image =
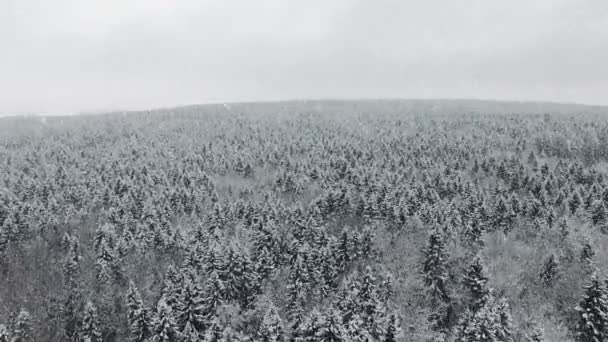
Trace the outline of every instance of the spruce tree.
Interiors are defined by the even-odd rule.
[[[199,288],[190,281],[186,281],[184,288],[177,304],[176,317],[176,321],[178,325],[183,332],[188,331],[191,335],[191,330],[198,332],[204,328],[205,318],[204,308],[202,294]]]
[[[205,314],[208,321],[215,315],[217,308],[223,304],[224,300],[224,295],[225,291],[223,283],[216,271],[213,271],[210,275],[208,279],[206,279],[206,284],[203,290],[203,311]]]
[[[153,342],[169,342],[180,341],[182,337],[174,318],[174,314],[170,305],[166,302],[164,298],[161,298],[157,305],[156,318],[152,335],[149,339]]]
[[[129,284],[126,301],[127,311],[127,315],[129,326],[130,342],[145,342],[152,335],[153,327],[153,318],[150,310],[145,307],[140,293],[132,281]]]
[[[224,328],[222,323],[218,317],[214,316],[210,321],[207,329],[204,335],[204,342],[224,342],[223,337]]]
[[[450,299],[447,287],[448,273],[446,267],[446,259],[445,246],[441,235],[437,229],[430,235],[427,248],[424,251],[423,278],[433,306],[436,306],[440,303],[448,303]]]
[[[398,316],[394,313],[392,313],[389,317],[385,336],[384,337],[384,341],[387,342],[396,342],[398,337],[400,336],[401,329],[399,319],[398,321]]]
[[[461,320],[456,332],[456,342],[508,342],[513,341],[510,311],[506,303],[503,299],[499,300],[495,299],[493,295],[489,292],[482,307],[474,311],[469,309]]]
[[[293,334],[296,340],[304,341],[308,342],[317,341],[317,336],[320,332],[322,328],[324,321],[322,315],[315,307],[307,316],[302,323],[298,328]]]
[[[580,261],[585,265],[589,266],[593,263],[593,259],[595,255],[595,253],[592,247],[588,241],[585,241],[583,244],[580,256]]]
[[[262,342],[278,342],[283,341],[284,337],[284,329],[282,321],[275,307],[271,304],[264,315],[260,328],[259,332],[260,338]]]
[[[87,301],[84,308],[84,314],[80,328],[79,339],[82,342],[98,342],[102,341],[101,337],[101,333],[99,330],[99,323],[97,313],[97,309],[91,301]]]
[[[16,318],[14,325],[11,342],[27,342],[32,341],[32,326],[31,317],[28,311],[22,308]]]
[[[4,324],[0,324],[0,342],[10,342],[10,334],[8,329]]]
[[[524,342],[544,342],[544,336],[543,338],[544,333],[542,327],[535,321],[534,321],[529,324],[529,326],[524,336]]]
[[[606,224],[606,223],[608,219],[608,211],[602,200],[594,200],[591,206],[591,220],[594,225],[601,225]]]
[[[545,261],[542,265],[540,270],[539,277],[543,285],[548,288],[553,286],[555,282],[558,277],[559,267],[558,259],[556,258],[554,254],[551,254]]]
[[[582,203],[582,199],[578,191],[575,191],[571,196],[568,202],[568,207],[570,211],[570,213],[574,215],[580,207]]]
[[[578,322],[575,329],[576,340],[580,342],[597,342],[604,341],[607,335],[608,319],[608,301],[605,290],[601,285],[596,275],[593,274],[589,284],[585,286],[584,297],[576,308],[579,315]]]
[[[328,312],[325,315],[321,327],[316,336],[318,339],[314,341],[340,342],[346,341],[346,333],[344,329],[343,324],[341,317],[341,313],[335,308],[330,308]]]
[[[471,301],[469,305],[470,309],[474,312],[481,308],[485,303],[487,299],[489,291],[487,287],[488,278],[487,278],[484,266],[480,257],[476,256],[468,267],[463,279],[464,286],[468,289]]]

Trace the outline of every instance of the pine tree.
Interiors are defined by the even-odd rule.
[[[351,260],[351,242],[349,238],[346,228],[342,233],[340,237],[339,243],[337,247],[336,254],[336,260],[339,270],[343,272],[346,268],[348,264]]]
[[[288,318],[290,319],[292,328],[297,330],[303,319],[304,311],[303,307],[305,303],[307,294],[306,282],[308,281],[308,275],[303,259],[299,254],[294,265],[290,270],[287,286],[286,286],[288,293]]]
[[[487,287],[487,283],[488,279],[486,275],[484,266],[480,257],[476,256],[468,267],[464,276],[463,281],[465,286],[468,290],[471,298],[470,307],[471,311],[475,312],[483,306],[487,299],[489,291]]]
[[[511,315],[510,308],[505,298],[499,298],[493,305],[495,306],[495,310],[497,317],[497,321],[496,334],[500,341],[513,341],[512,333],[513,325]]]
[[[206,285],[203,290],[203,306],[205,315],[207,320],[209,320],[214,316],[217,309],[224,301],[224,286],[217,272],[214,270],[206,281]]]
[[[27,342],[32,341],[32,326],[31,317],[28,311],[22,308],[19,313],[15,321],[12,336],[11,342]]]
[[[278,342],[283,341],[284,335],[284,330],[282,321],[276,310],[276,308],[271,304],[263,317],[259,332],[260,337],[262,342]]]
[[[580,256],[580,261],[585,265],[590,265],[593,263],[593,259],[595,255],[595,253],[592,247],[588,241],[585,241],[583,244]]]
[[[335,308],[331,308],[325,315],[321,327],[316,336],[318,339],[313,341],[317,341],[338,342],[347,341],[346,337],[346,333],[343,327],[343,323],[342,321],[340,312]]]
[[[543,342],[544,340],[544,336],[543,338],[544,333],[542,327],[535,321],[534,321],[529,324],[528,331],[525,333],[524,338],[524,342]]]
[[[482,229],[478,222],[470,219],[465,221],[463,229],[461,234],[461,240],[463,245],[471,247],[480,247],[484,244],[481,238],[483,233]]]
[[[157,304],[156,321],[154,325],[153,333],[150,339],[153,342],[169,342],[180,341],[182,336],[176,323],[174,318],[174,314],[170,305],[166,302],[164,298],[161,298]]]
[[[555,281],[558,277],[559,267],[558,259],[556,258],[554,254],[551,254],[545,261],[542,266],[539,275],[540,280],[545,287],[551,287],[554,285]]]
[[[4,324],[0,324],[0,342],[10,342],[10,334],[8,329]]]
[[[117,268],[116,259],[114,252],[107,243],[104,238],[99,245],[97,255],[95,266],[96,266],[96,277],[97,281],[101,284],[108,284],[112,282],[115,278]]]
[[[582,203],[582,199],[578,191],[575,191],[570,198],[568,202],[568,207],[570,211],[570,213],[574,215],[580,207]]]
[[[448,303],[450,299],[447,286],[448,273],[446,267],[446,258],[445,247],[443,239],[438,230],[436,230],[430,235],[427,248],[424,251],[423,277],[425,285],[430,296],[432,305],[435,306],[441,303]]]
[[[558,224],[561,239],[564,240],[568,237],[570,233],[567,219],[564,217],[560,220],[559,225]]]
[[[400,323],[398,319],[398,316],[394,313],[392,313],[389,317],[385,336],[384,337],[384,341],[387,342],[396,342],[398,337],[400,336],[401,330]]]
[[[145,306],[138,290],[132,281],[129,284],[126,301],[128,324],[129,322],[130,340],[132,342],[145,342],[152,335],[153,327],[153,318],[149,310]]]
[[[311,342],[316,341],[317,336],[320,332],[322,328],[324,322],[322,314],[315,308],[309,314],[298,328],[293,334],[296,341],[302,341]]]
[[[577,341],[582,342],[596,342],[603,341],[607,337],[608,317],[608,300],[605,292],[595,274],[593,274],[590,283],[585,287],[584,296],[580,303],[575,309],[579,314],[579,319],[575,330]]]
[[[594,225],[602,225],[606,223],[608,218],[608,211],[602,200],[594,200],[591,206],[591,220]]]
[[[80,329],[79,338],[80,342],[98,342],[102,341],[101,336],[99,329],[99,324],[97,314],[97,309],[91,301],[87,301],[84,308],[84,314]]]
[[[475,311],[471,310],[467,311],[461,320],[456,332],[456,342],[508,342],[513,341],[511,330],[512,328],[510,312],[508,306],[504,300],[497,300],[490,294],[486,296],[486,300],[481,308]]]
[[[191,281],[187,281],[177,304],[176,321],[181,330],[185,332],[193,330],[197,332],[202,330],[204,328],[205,316],[203,309],[203,300],[201,292],[196,285],[194,285]]]
[[[224,342],[223,337],[224,327],[222,323],[218,317],[214,316],[210,321],[207,329],[204,335],[204,342]]]

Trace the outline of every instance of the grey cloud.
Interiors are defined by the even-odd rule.
[[[8,0],[5,11],[0,10],[0,38],[4,52],[0,57],[0,113],[34,111],[50,112],[149,107],[213,101],[267,100],[320,97],[484,98],[586,102],[596,104],[608,104],[602,89],[608,89],[608,71],[605,61],[608,56],[608,3],[601,1],[576,2],[563,0],[547,1],[380,1],[348,0],[295,2],[272,0],[261,2],[231,1],[151,0],[83,2],[71,0],[44,1],[36,0]]]

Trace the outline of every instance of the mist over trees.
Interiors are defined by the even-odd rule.
[[[605,341],[608,334],[608,115],[593,107],[509,104],[413,101],[305,102],[195,106],[154,111],[69,117],[0,118],[0,341],[124,341],[141,342],[186,341]]]

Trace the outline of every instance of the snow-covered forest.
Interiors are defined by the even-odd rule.
[[[411,101],[303,102],[195,106],[152,111],[63,117],[17,117],[0,119],[0,341],[181,341],[605,341],[608,336],[608,116],[606,109],[574,106]]]

